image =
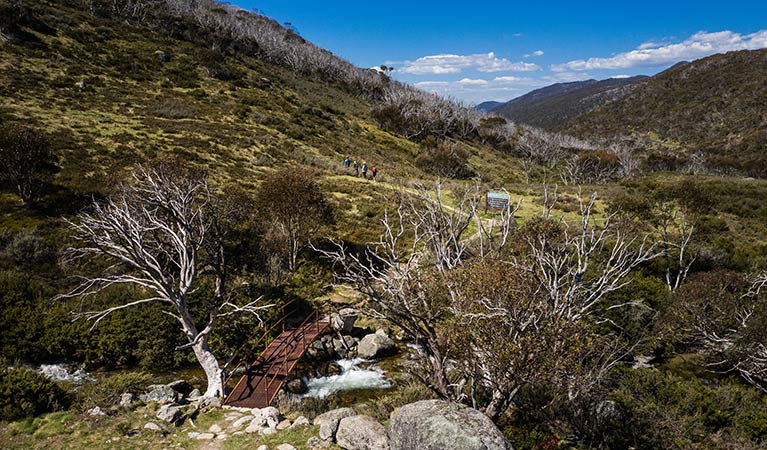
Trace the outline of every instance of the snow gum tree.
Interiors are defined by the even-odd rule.
[[[229,290],[226,250],[229,237],[227,223],[238,211],[224,210],[233,208],[232,202],[221,201],[213,192],[204,173],[182,168],[173,164],[162,164],[152,168],[139,167],[130,181],[122,184],[115,195],[103,201],[95,201],[89,211],[81,213],[70,225],[76,245],[67,250],[65,260],[91,262],[103,268],[98,275],[81,277],[80,285],[58,298],[88,298],[114,285],[133,285],[138,297],[103,309],[79,312],[78,316],[93,320],[93,327],[113,312],[154,302],[165,305],[164,312],[177,319],[188,342],[180,348],[191,348],[207,377],[206,397],[222,396],[222,370],[209,345],[209,336],[222,317],[243,313],[257,315],[269,305],[259,305],[259,300],[234,302],[235,295]],[[205,282],[214,286],[210,298],[201,299],[191,294]],[[206,318],[195,317],[192,311],[204,309]],[[199,308],[196,302],[202,302],[204,308]]]
[[[600,382],[626,352],[616,340],[596,333],[594,325],[600,322],[605,312],[625,305],[603,303],[606,295],[625,286],[630,272],[660,254],[646,237],[626,235],[612,214],[595,217],[596,195],[585,197],[578,195],[579,213],[574,221],[553,215],[557,192],[545,189],[543,214],[518,227],[513,217],[521,202],[512,204],[493,219],[480,216],[480,194],[478,186],[456,194],[448,205],[440,184],[434,189],[421,188],[403,193],[395,214],[386,214],[383,219],[384,232],[378,241],[369,243],[360,251],[337,241],[332,249],[318,249],[336,265],[337,282],[354,288],[369,300],[373,314],[398,326],[420,349],[420,365],[412,374],[441,398],[468,403],[496,421],[511,405],[523,387],[544,385],[561,398],[572,400]]]

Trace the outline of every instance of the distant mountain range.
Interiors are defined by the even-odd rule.
[[[475,106],[475,110],[479,111],[487,112],[503,104],[503,102],[493,101],[486,101]]]
[[[613,78],[599,81],[594,79],[582,81],[555,84],[536,90],[507,102],[491,107],[489,105],[497,102],[487,102],[477,105],[477,109],[492,112],[518,123],[530,125],[546,129],[554,129],[571,119],[579,115],[592,110],[623,94],[627,89],[647,79],[646,75],[627,78]]]

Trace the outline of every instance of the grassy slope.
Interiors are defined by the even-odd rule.
[[[63,169],[55,182],[77,191],[87,192],[99,188],[121,169],[158,156],[173,154],[210,167],[219,181],[234,181],[248,186],[256,182],[264,172],[289,163],[309,164],[323,170],[337,167],[346,154],[379,168],[380,179],[420,178],[425,175],[413,165],[418,145],[379,129],[370,117],[371,104],[334,86],[295,75],[287,70],[239,53],[229,53],[221,63],[237,74],[236,79],[224,81],[208,76],[205,69],[209,52],[190,43],[93,16],[85,12],[58,4],[37,5],[37,15],[57,32],[49,34],[32,32],[42,43],[0,44],[0,112],[9,120],[21,120],[54,135]],[[465,143],[472,163],[487,180],[499,182],[516,178],[513,160],[485,148]],[[155,52],[160,50],[171,56],[170,62],[161,62]]]

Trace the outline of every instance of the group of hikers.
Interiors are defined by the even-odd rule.
[[[362,176],[366,179],[368,179],[368,170],[370,173],[370,179],[374,180],[376,179],[377,171],[376,167],[368,167],[367,163],[363,161],[360,165],[356,160],[352,161],[348,155],[343,161],[343,165],[346,170],[352,169],[354,176],[358,177],[361,169]]]

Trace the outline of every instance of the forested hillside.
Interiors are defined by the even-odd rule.
[[[645,81],[624,95],[593,111],[574,118],[557,128],[583,137],[597,137],[627,142],[644,149],[658,160],[658,165],[672,170],[693,162],[698,170],[725,174],[740,173],[755,177],[765,177],[765,151],[767,147],[767,118],[764,107],[767,96],[767,49],[720,54],[676,66]]]
[[[634,86],[648,77],[642,76],[625,78],[614,78],[603,80],[590,80],[556,84],[538,89],[500,105],[493,107],[490,111],[518,123],[548,129],[555,129],[572,118],[586,113],[616,98],[620,97]]]

